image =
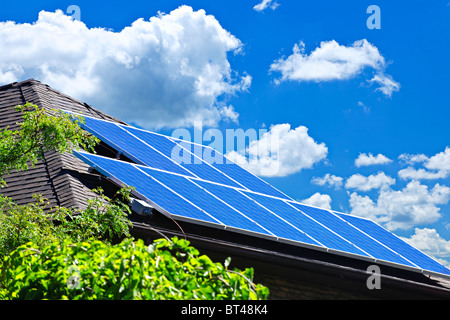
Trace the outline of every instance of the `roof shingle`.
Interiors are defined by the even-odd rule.
[[[90,190],[79,178],[80,173],[87,174],[90,167],[70,153],[60,154],[53,152],[46,152],[44,156],[45,161],[39,161],[34,168],[30,167],[27,172],[13,172],[4,177],[8,187],[1,189],[0,193],[12,198],[17,204],[25,204],[35,201],[31,198],[35,194],[41,194],[49,203],[50,207],[59,206],[82,208],[86,207],[86,200],[95,196]],[[21,121],[21,115],[13,107],[29,102],[47,110],[56,109],[61,109],[87,115],[120,123],[125,123],[73,98],[61,93],[34,79],[29,80],[0,87],[0,131],[6,128],[13,129],[18,129],[17,123]]]

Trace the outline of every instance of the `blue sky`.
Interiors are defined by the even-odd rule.
[[[269,136],[279,133],[276,148],[277,171],[261,167],[275,160],[266,155],[256,157],[248,167],[291,197],[316,205],[371,218],[437,258],[450,260],[450,4],[449,0],[417,1],[268,1],[266,9],[255,10],[262,1],[76,1],[24,1],[19,7],[11,2],[2,5],[0,13],[0,83],[36,78],[59,90],[138,126],[171,135],[175,129],[184,128],[191,130],[200,123],[203,131],[217,128],[226,138],[226,130],[267,130]],[[368,29],[367,22],[372,13],[365,12],[370,5],[377,5],[380,10],[380,29]],[[260,134],[248,147],[248,155],[266,142]],[[71,5],[79,6],[80,22],[67,9]],[[237,159],[246,154],[236,148],[233,156]]]

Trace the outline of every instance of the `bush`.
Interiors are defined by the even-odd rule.
[[[97,196],[88,200],[86,210],[72,209],[62,207],[48,208],[48,203],[40,196],[35,196],[35,203],[24,205],[18,205],[8,197],[0,195],[0,260],[6,255],[21,245],[31,242],[39,248],[57,240],[61,242],[65,239],[70,239],[77,241],[100,240],[111,243],[115,237],[130,237],[129,230],[131,223],[127,216],[131,213],[130,207],[124,202],[128,202],[131,188],[122,188],[117,193],[115,199],[111,199],[104,195],[101,189],[96,189]]]
[[[206,256],[201,254],[184,239],[159,239],[149,246],[145,245],[142,240],[135,241],[129,238],[116,245],[108,245],[101,241],[77,242],[65,240],[62,244],[56,241],[40,249],[32,243],[21,246],[4,259],[0,281],[0,298],[7,299],[227,299],[267,299],[268,288],[252,283],[253,269],[248,268],[243,271],[228,269],[229,259],[223,264],[213,262]]]

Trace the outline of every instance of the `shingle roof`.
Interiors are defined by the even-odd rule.
[[[8,187],[1,189],[0,193],[10,197],[19,204],[25,204],[33,201],[32,194],[41,194],[49,203],[51,207],[58,206],[85,208],[86,199],[93,197],[93,193],[80,179],[80,175],[88,174],[88,165],[69,153],[61,154],[53,152],[48,152],[44,154],[45,161],[40,161],[32,168],[25,172],[14,172],[4,177]],[[7,127],[14,129],[18,127],[17,122],[21,121],[21,116],[13,107],[29,102],[46,109],[62,109],[116,122],[125,123],[86,104],[59,92],[33,78],[25,81],[11,84],[0,87],[0,131]]]

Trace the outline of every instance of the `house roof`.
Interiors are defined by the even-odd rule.
[[[36,166],[25,172],[15,172],[4,177],[8,187],[1,190],[1,193],[12,198],[19,204],[25,204],[33,201],[30,195],[40,194],[49,201],[49,206],[84,207],[87,198],[92,198],[93,194],[85,183],[81,182],[80,175],[87,174],[89,166],[71,154],[67,153],[61,155],[53,152],[46,152],[44,156],[44,161],[39,161]],[[11,84],[0,87],[0,129],[2,130],[7,127],[14,129],[18,128],[17,123],[22,120],[20,113],[16,112],[14,107],[29,102],[46,109],[67,109],[93,117],[121,123],[125,123],[88,105],[59,92],[33,78],[25,81]]]
[[[279,243],[243,234],[230,234],[229,232],[187,222],[176,222],[165,216],[157,213],[145,217],[134,213],[130,218],[133,224],[132,232],[133,236],[149,240],[161,237],[163,235],[185,237],[195,246],[211,256],[221,259],[230,255],[236,267],[254,266],[256,272],[291,281],[304,281],[317,283],[323,286],[331,286],[352,292],[363,297],[399,298],[450,298],[450,281],[435,275],[425,275],[393,267],[383,266],[382,274],[383,290],[368,290],[366,283],[368,276],[367,269],[369,262],[290,245],[286,243]],[[85,209],[87,199],[95,197],[91,189],[101,185],[106,191],[112,193],[119,187],[70,153],[60,154],[49,151],[43,155],[45,160],[37,162],[35,167],[25,172],[14,172],[4,178],[7,184],[0,192],[21,204],[32,202],[32,194],[40,194],[49,201],[50,206],[61,206]],[[0,129],[17,127],[17,122],[21,120],[21,115],[14,110],[14,106],[30,102],[47,109],[62,109],[122,124],[126,123],[62,93],[34,79],[24,81],[0,87]],[[116,158],[121,154],[102,143],[96,148],[99,154]]]

